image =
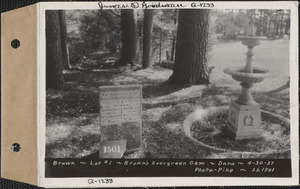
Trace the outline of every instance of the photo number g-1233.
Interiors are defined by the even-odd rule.
[[[88,184],[109,184],[113,183],[113,179],[88,179]]]

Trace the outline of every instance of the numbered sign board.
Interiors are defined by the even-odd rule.
[[[105,141],[101,142],[100,155],[101,158],[121,158],[126,150],[126,140],[118,140],[114,141]]]
[[[100,103],[100,125],[101,141],[100,158],[110,157],[111,158],[120,158],[119,150],[122,151],[122,146],[126,146],[126,151],[133,151],[141,147],[142,119],[141,111],[142,109],[142,85],[119,85],[117,86],[104,86],[100,87],[99,99]]]

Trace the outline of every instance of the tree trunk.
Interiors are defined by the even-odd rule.
[[[279,24],[277,20],[276,22],[275,33],[276,37],[278,34],[279,28]]]
[[[190,10],[180,9],[179,12],[178,24],[177,39],[174,69],[173,73],[169,79],[169,84],[209,84],[209,75],[207,63],[208,38],[209,36],[209,10],[203,9],[198,9]]]
[[[143,48],[143,24],[139,23],[138,24],[138,44],[137,55],[136,62],[140,63],[142,64]]]
[[[63,10],[59,10],[59,17],[61,33],[61,39],[62,51],[62,55],[63,65],[64,69],[70,69],[71,65],[70,67],[69,54],[67,38],[67,31],[65,15],[65,11]]]
[[[280,24],[280,36],[283,37],[283,24],[284,12],[282,12]]]
[[[263,24],[263,10],[260,10],[260,31],[259,35],[262,36],[263,36],[263,32],[264,31],[263,27],[264,29]]]
[[[263,35],[266,36],[268,35],[268,27],[269,23],[268,25],[267,15],[265,11],[264,13],[263,20],[263,27],[264,25],[263,29],[264,27],[263,31]]]
[[[111,49],[110,50],[112,54],[115,54],[117,51],[117,44],[116,35],[114,30],[112,30],[111,37],[111,41],[110,39],[111,45]]]
[[[175,52],[176,40],[176,35],[175,33],[173,38],[172,45],[171,56],[170,60],[173,61],[174,61]],[[175,9],[174,12],[175,16],[174,14],[174,24],[176,27],[177,21],[177,11],[179,10]]]
[[[268,20],[268,35],[270,35],[271,31],[271,20]]]
[[[166,50],[166,60],[169,61],[170,61],[170,56],[169,51]]]
[[[151,67],[152,48],[152,44],[153,28],[153,22],[154,10],[149,9],[145,9],[144,12],[144,20],[143,39],[143,55],[142,68],[145,69]]]
[[[288,17],[285,24],[285,29],[284,33],[285,35],[289,34],[290,26],[290,12],[288,9],[287,13]]]
[[[162,31],[160,31],[160,37],[159,50],[159,63],[161,63],[161,59],[162,49]]]
[[[288,20],[286,22],[285,29],[285,33],[284,31],[285,35],[289,34],[290,26],[290,18],[288,18]]]
[[[46,13],[46,89],[59,89],[63,88],[64,80],[63,76],[62,65],[63,61],[62,60],[61,31],[60,26],[59,15],[58,11],[52,10],[47,10]]]
[[[173,61],[174,61],[175,49],[176,40],[176,36],[175,34],[172,42],[172,47],[171,56],[170,60]]]
[[[257,23],[257,27],[256,34],[257,36],[261,36],[262,26],[262,10],[260,10],[259,22]]]
[[[128,64],[135,64],[137,60],[138,42],[139,37],[138,36],[137,14],[137,11],[134,9],[122,9],[121,12],[121,19],[122,39],[122,50],[121,57],[118,62],[118,65],[122,66]]]

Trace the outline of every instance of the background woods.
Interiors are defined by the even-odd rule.
[[[143,68],[153,67],[153,65],[158,65],[172,70],[176,54],[177,59],[175,63],[173,76],[169,79],[169,83],[180,84],[209,84],[209,71],[207,63],[211,46],[217,43],[237,40],[237,35],[245,35],[249,29],[249,15],[254,13],[255,23],[255,34],[258,36],[266,36],[270,39],[282,38],[289,35],[290,19],[290,14],[289,10],[277,10],[261,9],[252,11],[246,10],[215,10],[207,13],[200,9],[191,11],[181,10],[143,10],[103,10],[47,11],[47,47],[49,47],[47,53],[47,62],[51,62],[47,74],[49,77],[47,85],[50,88],[61,88],[63,84],[62,70],[72,68],[107,68],[127,65],[128,64]],[[177,26],[178,14],[179,16],[179,25]]]
[[[290,21],[290,10],[280,10],[260,9],[257,10],[233,10],[215,11],[215,18],[216,20],[215,31],[219,39],[224,40],[235,40],[237,35],[245,34],[249,28],[249,14],[253,12],[255,20],[255,29],[256,27],[255,34],[258,36],[266,36],[270,39],[280,38],[284,35],[289,35]]]

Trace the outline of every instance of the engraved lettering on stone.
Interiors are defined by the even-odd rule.
[[[101,92],[100,93],[100,123],[103,124],[119,124],[123,122],[132,122],[141,121],[141,99],[140,101],[141,96],[140,89],[138,88],[133,88],[135,89],[130,88],[126,89],[127,88],[114,88],[114,90],[105,89]]]

